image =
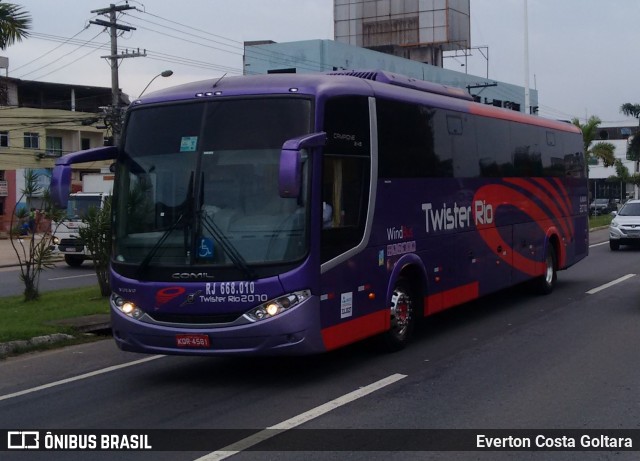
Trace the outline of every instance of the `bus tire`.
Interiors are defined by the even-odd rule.
[[[393,292],[389,309],[390,317],[390,329],[382,335],[383,344],[386,350],[390,352],[394,352],[403,349],[410,341],[412,336],[417,314],[416,309],[420,305],[411,284],[405,278],[399,278],[395,285]]]
[[[545,259],[545,269],[543,275],[539,277],[535,280],[535,291],[542,295],[550,294],[555,288],[557,281],[557,262],[555,250],[552,244],[548,244]]]
[[[64,255],[65,263],[71,267],[77,267],[81,266],[84,260],[84,257],[75,255]]]

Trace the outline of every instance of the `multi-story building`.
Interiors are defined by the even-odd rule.
[[[30,81],[0,77],[0,232],[8,232],[15,207],[27,207],[40,208],[42,200],[41,193],[25,198],[22,192],[25,187],[25,171],[31,170],[38,173],[43,190],[48,186],[50,174],[56,158],[67,153],[104,145],[107,132],[104,122],[103,109],[111,105],[111,88]],[[74,173],[77,180],[84,171],[99,171],[103,164],[85,165]]]
[[[634,185],[615,178],[617,174],[615,167],[605,167],[602,162],[593,160],[589,165],[589,177],[591,198],[608,198],[618,200],[624,202],[626,199],[635,197],[635,190]],[[624,124],[604,122],[598,128],[598,135],[594,142],[606,142],[611,144],[615,147],[614,154],[616,159],[621,161],[630,174],[634,174],[636,166],[633,160],[627,160],[627,151],[630,140],[637,135],[640,129],[635,121]]]

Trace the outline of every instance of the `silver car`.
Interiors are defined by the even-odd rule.
[[[609,239],[610,249],[613,251],[619,250],[620,245],[640,245],[640,200],[629,200],[620,208],[618,212],[613,212],[614,216],[609,228]]]

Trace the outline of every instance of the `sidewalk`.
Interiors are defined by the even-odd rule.
[[[18,257],[12,245],[12,242],[5,233],[0,238],[0,268],[5,267],[18,266]],[[20,239],[14,238],[13,243],[20,252],[22,251],[20,245],[24,245],[25,247],[26,254],[28,254],[30,241],[29,238]],[[56,255],[54,260],[59,261],[63,260],[63,256],[59,255]],[[36,243],[40,237],[40,236],[36,234]]]

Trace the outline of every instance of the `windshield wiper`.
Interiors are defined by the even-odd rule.
[[[136,277],[140,277],[142,275],[143,271],[147,269],[151,261],[157,252],[170,235],[178,226],[184,218],[184,212],[178,216],[177,220],[173,222],[171,226],[166,230],[158,241],[151,249],[147,254],[141,263],[136,272]]]
[[[207,215],[204,211],[200,211],[199,213],[203,227],[212,235],[215,240],[229,257],[236,267],[240,269],[248,280],[254,280],[258,278],[255,272],[247,263],[243,256],[238,251],[235,247],[228,239],[220,229]]]

